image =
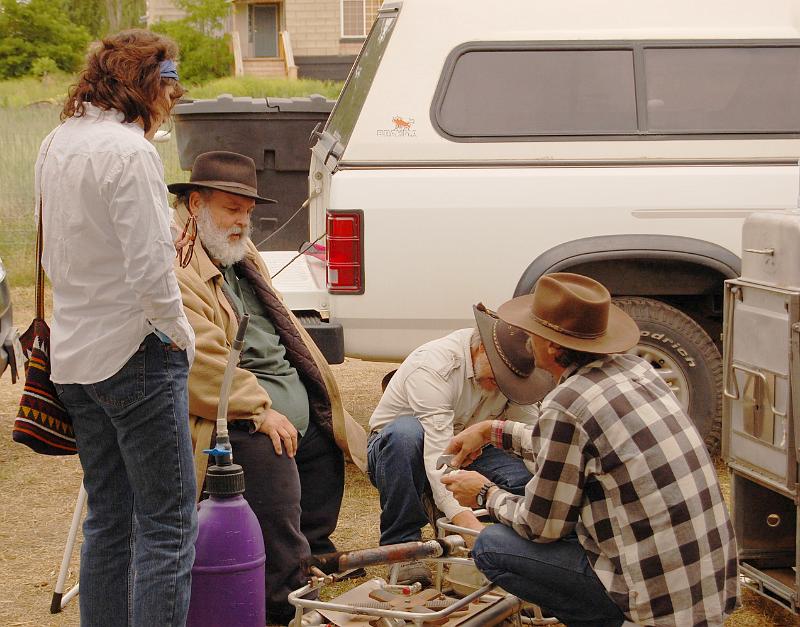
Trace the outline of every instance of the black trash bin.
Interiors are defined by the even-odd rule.
[[[212,100],[197,100],[177,105],[173,111],[180,163],[183,169],[190,170],[196,156],[204,152],[215,150],[226,150],[246,155],[254,159],[258,173],[259,194],[277,200],[277,204],[259,204],[254,208],[252,240],[260,250],[295,250],[309,238],[307,208],[303,209],[290,223],[265,244],[264,240],[290,219],[307,198],[310,155],[308,139],[316,125],[327,120],[335,102],[317,94],[307,98],[257,98],[224,95]]]

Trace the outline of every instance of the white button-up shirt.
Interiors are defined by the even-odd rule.
[[[36,207],[38,212],[40,190],[43,196],[43,266],[52,284],[54,309],[51,331],[51,379],[58,383],[93,383],[107,379],[123,367],[147,335],[158,329],[193,358],[194,335],[184,313],[173,266],[175,251],[170,232],[170,213],[160,157],[138,124],[122,123],[123,115],[116,111],[104,111],[87,103],[85,115],[70,118],[44,139],[36,164]]]
[[[437,470],[436,463],[454,435],[471,425],[478,422],[502,417],[522,422],[533,422],[539,411],[535,406],[521,406],[511,403],[499,391],[487,392],[480,387],[475,379],[471,354],[471,338],[475,330],[469,328],[456,331],[443,338],[424,344],[409,355],[393,376],[369,422],[371,431],[379,431],[397,417],[416,416],[424,429],[424,465],[436,505],[449,519],[468,508],[462,507],[440,481],[445,469]],[[412,479],[397,477],[399,481]]]

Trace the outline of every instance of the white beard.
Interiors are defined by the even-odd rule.
[[[247,243],[251,234],[251,227],[249,223],[244,229],[236,226],[226,230],[218,227],[214,222],[208,207],[203,201],[196,216],[198,235],[199,239],[211,258],[222,266],[229,266],[243,259],[247,250]],[[236,242],[230,242],[229,237],[236,234],[242,235]]]

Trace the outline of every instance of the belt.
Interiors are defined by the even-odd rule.
[[[228,421],[228,430],[247,431],[253,434],[256,430],[255,424],[253,420],[236,420]]]

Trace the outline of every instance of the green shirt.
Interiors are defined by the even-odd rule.
[[[281,344],[279,336],[263,305],[259,300],[247,278],[237,276],[233,266],[220,268],[228,288],[227,292],[240,315],[246,313],[251,315],[245,336],[239,367],[249,371],[255,375],[259,383],[272,400],[272,408],[285,415],[298,431],[303,436],[309,424],[309,407],[307,391],[296,370],[286,358],[285,347]]]

